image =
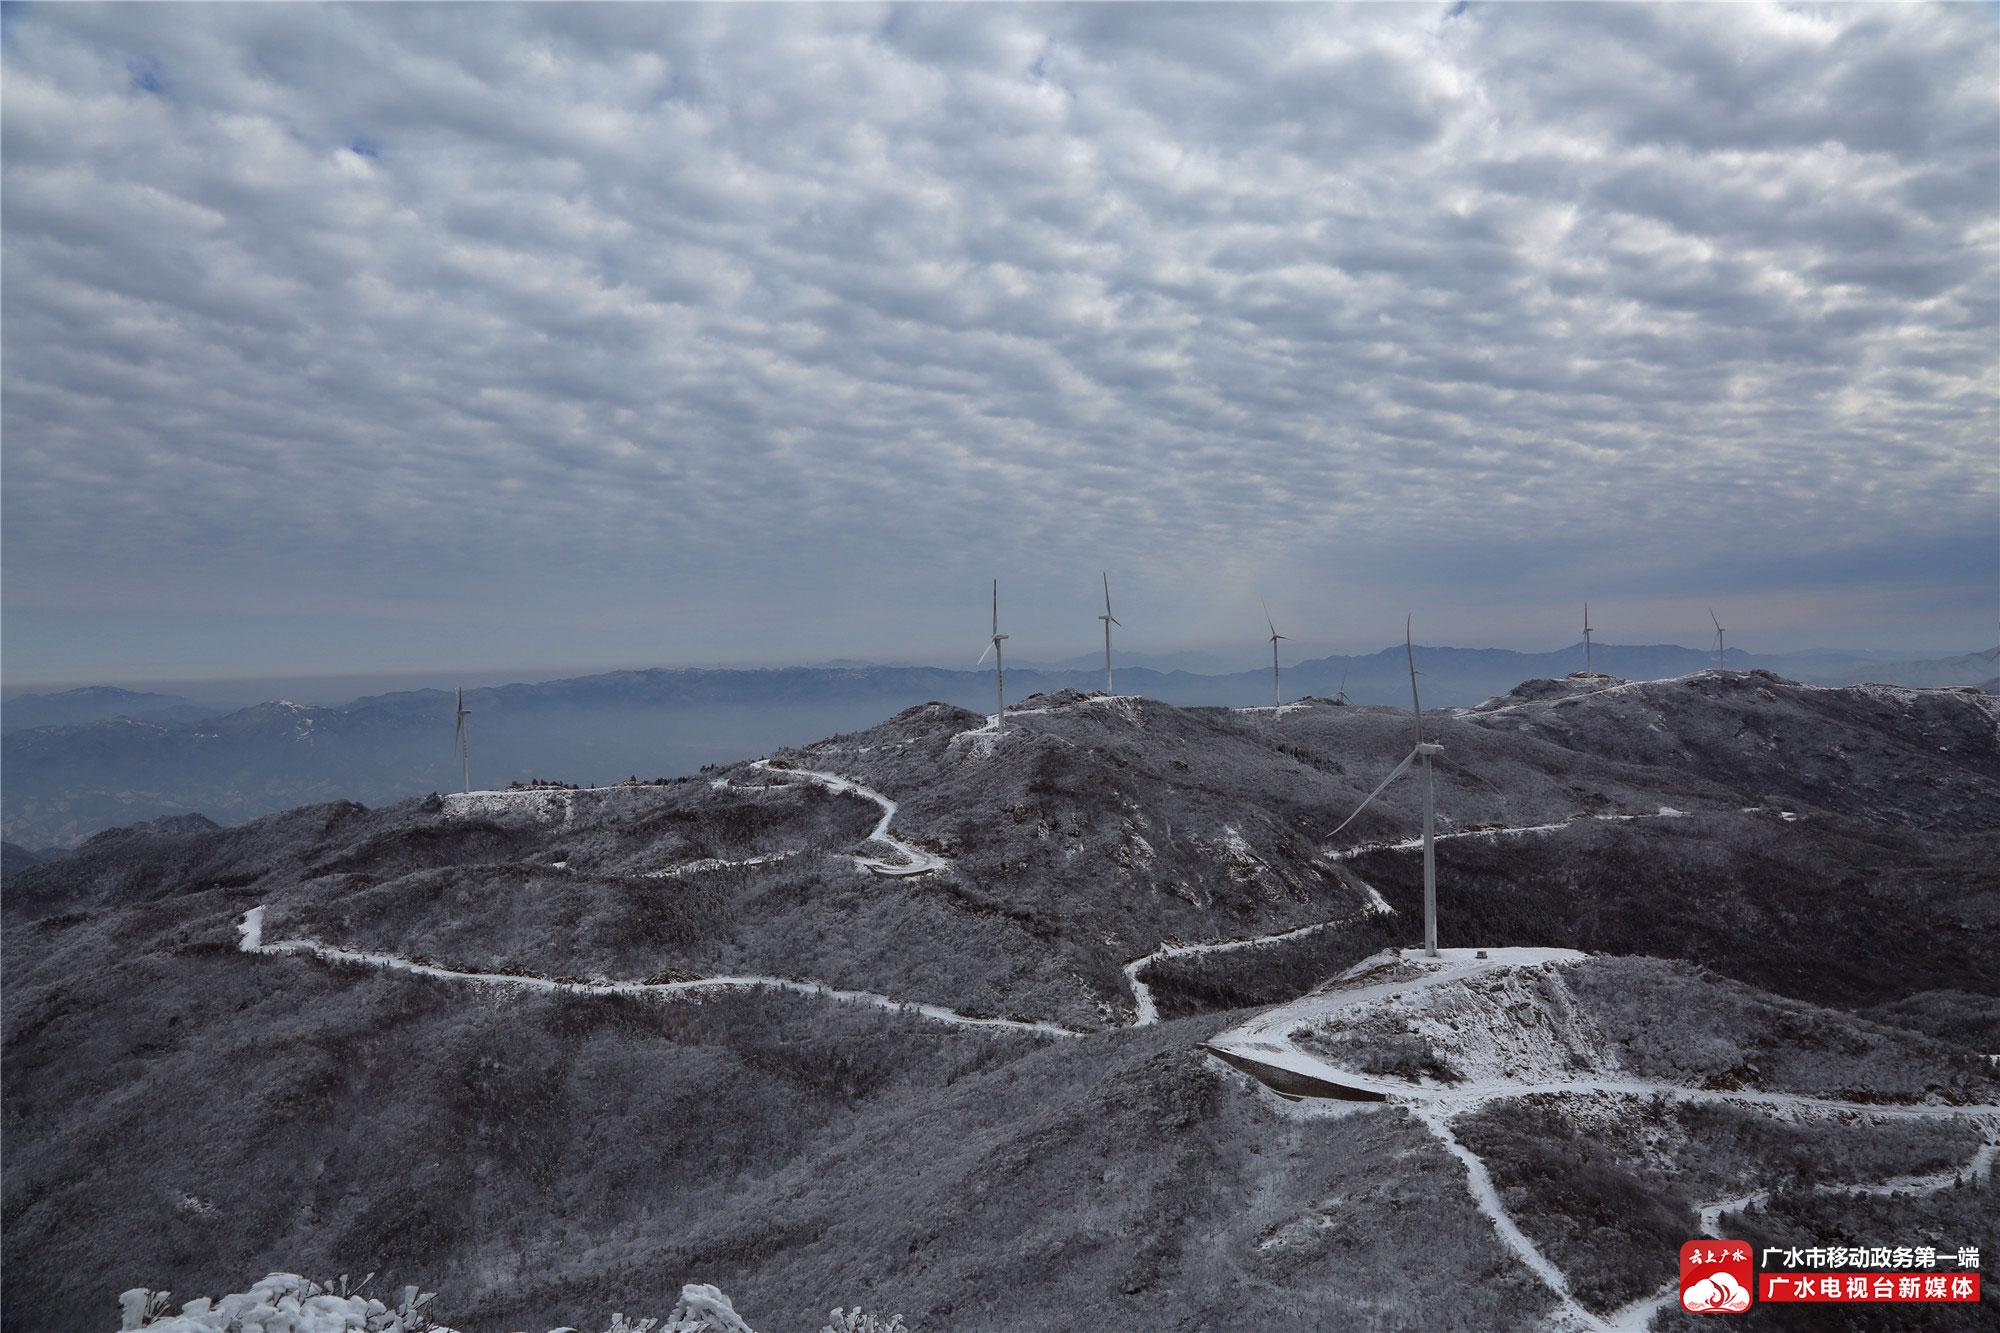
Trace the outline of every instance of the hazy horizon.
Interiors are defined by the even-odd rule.
[[[242,706],[279,699],[324,706],[344,705],[357,698],[406,690],[529,684],[628,670],[761,670],[816,669],[849,662],[874,667],[915,667],[959,671],[992,670],[974,667],[971,656],[960,662],[941,657],[824,658],[804,661],[610,662],[486,667],[227,676],[148,677],[0,680],[0,698],[97,686],[174,695],[206,704]],[[1268,670],[1266,646],[1251,646],[1232,664],[1229,651],[1221,648],[1160,649],[1116,646],[1114,655],[1121,668],[1159,664],[1155,669],[1218,675]],[[1953,657],[1993,648],[1992,642],[1953,648],[1919,648],[1906,652],[1818,646],[1772,651],[1742,647],[1754,656],[1779,657],[1823,653],[1884,661],[1917,661]],[[1095,654],[1088,647],[1069,654],[1019,649],[1009,657],[1009,670],[1088,669],[1101,661],[1101,645]],[[1402,648],[1400,642],[1353,649],[1307,639],[1287,644],[1280,660],[1285,667],[1329,657],[1362,657]],[[1581,640],[1512,649],[1493,644],[1418,642],[1418,648],[1497,649],[1532,654],[1582,652]],[[1668,646],[1712,652],[1712,645],[1664,640],[1624,642],[1594,635],[1599,650]],[[1728,645],[1733,655],[1740,646],[1732,639]],[[1166,659],[1213,659],[1180,663]]]

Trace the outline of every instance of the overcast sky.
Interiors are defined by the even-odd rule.
[[[989,577],[1023,656],[1090,651],[1105,568],[1132,647],[1262,646],[1258,595],[1304,644],[1377,649],[1416,611],[1419,641],[1539,648],[1574,642],[1585,597],[1609,642],[1704,642],[1712,602],[1746,649],[1990,645],[1999,593],[2000,49],[1993,8],[1670,6],[539,8],[8,5],[4,22],[4,653],[9,680],[553,666],[973,659],[985,635]]]

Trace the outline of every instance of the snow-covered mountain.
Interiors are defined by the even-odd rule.
[[[2000,880],[2000,699],[1956,691],[1811,688],[1763,674],[1705,671],[1664,683],[1536,681],[1482,707],[1427,713],[1437,758],[1441,929],[1472,989],[1438,990],[1391,952],[1415,939],[1422,901],[1415,786],[1397,782],[1348,829],[1334,830],[1409,749],[1408,712],[1321,702],[1231,710],[1060,692],[1025,700],[1004,726],[946,703],[920,705],[863,729],[667,782],[311,805],[221,829],[188,819],[106,833],[6,878],[6,1305],[53,1329],[99,1327],[61,1302],[83,1272],[98,1290],[234,1291],[254,1272],[392,1272],[439,1286],[438,1317],[458,1327],[551,1327],[594,1309],[669,1309],[684,1282],[714,1284],[772,1328],[818,1328],[830,1294],[932,1329],[1400,1326],[1527,1329],[1646,1301],[1716,1203],[1785,1179],[1798,1188],[1733,1234],[1791,1234],[1865,1203],[1869,1235],[1907,1222],[1878,1184],[1975,1170],[1992,1103],[2000,966],[1990,945]],[[1224,1037],[1362,967],[1374,1010],[1303,1047],[1382,1083],[1385,1100],[1302,1114],[1259,1081],[1272,1053]],[[1990,1197],[1974,1187],[1924,1195],[1927,1226],[1971,1228]],[[1267,1040],[1279,1052],[1302,1027],[1279,1017]]]

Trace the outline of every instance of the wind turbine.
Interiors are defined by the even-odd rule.
[[[1008,636],[1000,633],[998,627],[997,598],[997,577],[993,583],[992,620],[992,632],[987,649],[983,652],[974,667],[982,665],[988,653],[993,654],[996,664],[996,730],[1004,728],[1004,665],[1002,643]]]
[[[1424,944],[1426,956],[1437,958],[1434,805],[1432,757],[1443,752],[1443,747],[1423,740],[1421,709],[1417,687],[1409,620],[1406,618],[1406,651],[1411,682],[1416,741],[1413,749],[1328,838],[1337,836],[1398,777],[1415,761],[1421,761],[1423,822],[1424,916]]]
[[[1111,628],[1114,624],[1122,627],[1122,623],[1115,620],[1112,613],[1108,590],[1108,572],[1104,572],[1104,583],[1105,611],[1099,618],[1104,624],[1106,667],[1106,694],[1113,694],[1112,657],[1112,643]]]
[[[466,721],[472,712],[463,705],[463,690],[460,686],[456,691],[455,709],[456,719],[455,747],[461,755],[463,766],[463,779],[464,791],[469,794],[469,734]]]
[[[1278,642],[1287,638],[1276,631],[1267,606],[1260,596],[1260,604],[1265,612],[1270,633],[1269,638],[1273,653],[1274,691],[1274,706],[1282,706],[1278,652]]]
[[[1344,667],[1343,674],[1340,686],[1336,694],[1336,702],[1343,705],[1347,703],[1345,692],[1345,683],[1351,668]]]
[[[1726,670],[1724,655],[1724,636],[1726,632],[1717,619],[1711,606],[1708,611],[1715,626],[1716,642],[1718,657],[1718,671]]]
[[[1584,617],[1583,632],[1586,651],[1586,676],[1594,678],[1595,673],[1592,665],[1591,640],[1592,628],[1589,621],[1589,611],[1587,601],[1584,605]]]

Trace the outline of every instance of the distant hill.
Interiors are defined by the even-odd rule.
[[[0,842],[0,878],[10,877],[40,863],[41,857],[29,849],[10,842]]]
[[[22,694],[0,703],[0,729],[8,732],[48,726],[71,726],[119,718],[182,723],[197,721],[212,714],[215,710],[179,696],[133,691],[102,685],[82,687],[59,692]]]
[[[0,812],[8,838],[28,846],[70,846],[100,830],[192,809],[229,824],[304,802],[347,798],[373,805],[462,784],[452,747],[452,695],[442,688],[367,695],[339,708],[276,702],[190,721],[174,710],[202,710],[187,701],[95,687],[56,696],[25,696],[31,717],[51,699],[72,699],[70,711],[111,714],[58,725],[11,729],[0,744],[7,776]],[[920,666],[857,665],[744,670],[676,669],[629,670],[470,690],[473,782],[483,786],[544,777],[591,783],[688,773],[701,766],[862,727],[903,708],[932,700],[984,713],[993,707],[993,673]],[[1522,680],[1564,677],[1584,666],[1582,643],[1547,653],[1418,645],[1426,706],[1471,706],[1507,692]],[[1283,667],[1284,697],[1345,695],[1352,704],[1408,704],[1405,649],[1398,644],[1373,654],[1316,658]],[[1268,666],[1215,675],[1119,666],[1117,690],[1181,706],[1245,706],[1269,703],[1273,686]],[[1991,676],[1991,662],[1976,654],[1942,663],[1872,664],[1864,672],[1852,654],[1812,654],[1815,672],[1897,682],[1968,685]],[[1592,659],[1599,671],[1630,679],[1676,678],[1712,667],[1712,653],[1674,645],[1597,644]],[[1103,686],[1101,666],[1084,670],[1009,670],[1008,697]],[[136,717],[133,700],[167,700],[156,717]],[[1754,669],[1767,660],[1731,649],[1732,669]]]
[[[1955,686],[1981,683],[2000,670],[2000,647],[1941,659],[1862,664],[1800,676],[1816,683],[1833,684],[1856,684],[1876,682],[1917,686]]]

